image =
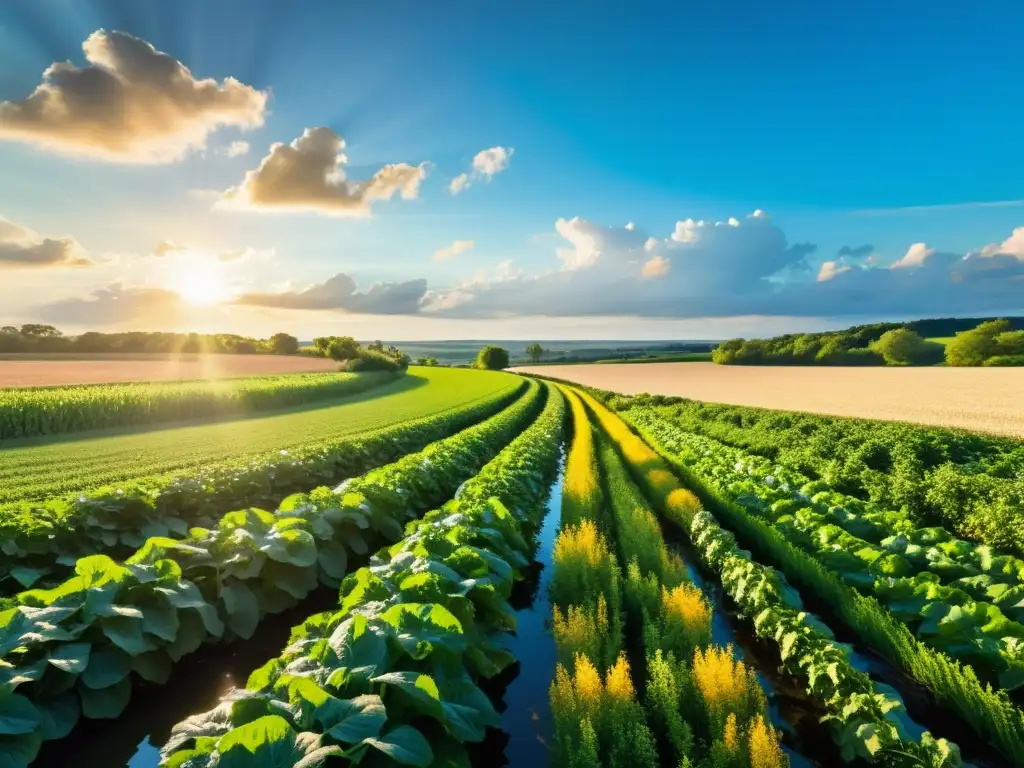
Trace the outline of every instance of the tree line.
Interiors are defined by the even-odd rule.
[[[11,326],[0,327],[0,353],[207,353],[230,354],[296,354],[299,350],[298,338],[286,333],[278,333],[265,339],[229,334],[169,333],[165,332],[133,332],[110,333],[88,332],[75,336],[68,336],[52,325],[26,324],[19,327]]]
[[[842,331],[785,335],[767,339],[733,339],[722,343],[712,351],[712,362],[729,365],[888,365],[895,366],[947,364],[953,366],[1009,366],[1024,365],[1024,317],[979,321],[951,319],[926,320],[909,323],[880,323],[855,326]],[[957,334],[945,345],[922,336],[921,330],[934,334],[948,331]]]

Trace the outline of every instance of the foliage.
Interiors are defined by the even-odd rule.
[[[415,359],[415,365],[429,367],[434,367],[439,365],[438,360],[433,357],[426,356],[424,357],[419,357]]]
[[[565,416],[563,399],[552,389],[541,416],[459,491],[458,497],[408,527],[404,540],[378,553],[368,566],[348,576],[342,586],[339,610],[315,615],[293,630],[289,645],[280,656],[252,674],[245,690],[232,690],[215,710],[188,718],[177,726],[163,751],[164,765],[213,766],[244,741],[254,747],[231,763],[236,766],[263,766],[258,752],[279,745],[294,751],[293,743],[310,744],[356,763],[376,751],[399,764],[425,766],[441,760],[450,765],[469,765],[462,742],[483,740],[486,727],[497,725],[498,715],[476,680],[495,675],[513,660],[500,646],[502,635],[515,624],[507,601],[515,575],[527,565],[530,548],[522,527],[535,524],[556,465]],[[268,716],[276,718],[277,732],[265,735],[259,727]]]
[[[0,440],[177,421],[204,419],[221,419],[324,401],[358,394],[391,380],[389,376],[328,373],[308,373],[231,379],[90,385],[0,390]]]
[[[194,334],[151,332],[132,332],[110,333],[87,332],[77,336],[66,336],[58,329],[50,325],[26,324],[19,328],[4,326],[0,331],[0,353],[220,353],[253,354],[257,353],[294,354],[297,349],[281,340],[294,338],[280,332],[269,339],[259,339],[231,334]]]
[[[1001,319],[983,322],[975,328],[960,332],[945,346],[946,361],[950,366],[1015,365],[1015,359],[1024,356],[1024,331],[1014,330],[1009,320]],[[999,361],[990,363],[994,358]]]
[[[268,343],[271,350],[274,354],[283,355],[293,355],[298,353],[299,347],[299,342],[297,338],[286,333],[277,333],[270,337]]]
[[[285,496],[325,483],[334,483],[394,460],[491,416],[521,394],[526,386],[520,379],[518,385],[418,419],[397,407],[393,413],[395,424],[348,437],[341,435],[294,450],[283,450],[261,460],[223,466],[120,489],[106,489],[42,503],[11,505],[0,509],[0,578],[0,594],[7,594],[65,574],[77,557],[97,552],[127,556],[150,535],[183,538],[191,527],[212,527],[225,510],[279,503]]]
[[[870,348],[882,357],[887,365],[903,366],[908,365],[933,365],[943,361],[945,350],[943,345],[928,341],[916,333],[905,328],[898,328],[886,332],[877,340],[871,343]]]
[[[509,355],[506,349],[494,345],[487,345],[481,349],[477,356],[474,367],[490,370],[501,370],[509,367]]]
[[[938,702],[955,711],[987,742],[993,743],[1006,756],[1017,756],[1024,747],[1024,718],[1005,693],[981,685],[972,671],[961,666],[944,654],[926,647],[913,638],[906,626],[872,599],[860,595],[791,542],[791,534],[776,530],[749,510],[754,499],[748,495],[743,499],[743,506],[723,494],[716,482],[679,460],[673,459],[673,465],[715,510],[763,556],[780,568],[792,583],[816,595],[869,647],[873,648],[897,667],[932,691]],[[660,445],[665,435],[645,428],[643,433]],[[930,739],[921,743],[931,752],[943,747],[941,743]],[[630,418],[636,423],[641,414],[630,410]],[[722,544],[708,545],[708,550],[721,550]],[[786,507],[777,507],[777,514],[786,514]]]
[[[534,342],[525,347],[525,352],[531,361],[535,363],[539,362],[543,357],[547,351],[539,344]]]
[[[370,543],[401,539],[403,522],[445,499],[500,451],[535,415],[541,403],[540,388],[534,383],[527,396],[488,420],[332,490],[325,488],[287,498],[274,514],[253,508],[229,513],[212,529],[193,529],[185,541],[152,537],[121,566],[102,554],[81,559],[76,566],[77,576],[52,590],[33,590],[17,595],[18,605],[0,614],[0,648],[5,666],[2,693],[24,699],[34,710],[69,712],[68,730],[76,718],[78,702],[85,717],[117,717],[130,696],[130,670],[155,683],[165,681],[171,664],[209,639],[251,635],[262,616],[293,606],[320,582],[337,585],[346,572],[349,553],[367,553]],[[460,622],[444,608],[423,608],[413,599],[408,615],[395,609],[381,610],[382,618],[403,631],[416,623],[428,636],[437,620],[446,627]],[[17,731],[46,739],[63,737],[67,730],[51,733],[40,720]],[[488,559],[462,543],[451,545],[451,550],[475,556],[462,559],[472,566]],[[369,578],[365,569],[346,580],[348,596]],[[416,658],[422,640],[396,636]],[[12,765],[28,765],[7,754],[0,743],[0,755]],[[413,592],[404,576],[396,583]],[[456,606],[464,618],[467,605]],[[478,588],[488,592],[487,581]]]

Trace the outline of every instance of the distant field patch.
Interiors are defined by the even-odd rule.
[[[931,337],[926,340],[933,342],[941,344],[944,346],[948,345],[953,339],[955,337]]]
[[[47,498],[59,494],[77,492],[124,481],[139,480],[189,469],[252,459],[286,450],[334,444],[349,436],[460,407],[517,387],[522,382],[518,377],[496,372],[414,367],[406,376],[345,400],[340,405],[203,425],[173,427],[84,439],[18,441],[23,444],[0,450],[0,502]]]
[[[304,356],[204,354],[184,355],[141,355],[137,354],[80,356],[55,354],[46,355],[1,354],[0,359],[0,388],[52,386],[127,382],[208,379],[304,372],[333,371],[338,370],[338,363],[333,360]]]
[[[897,420],[1024,437],[1024,368],[958,368],[941,366],[916,368],[872,367],[722,366],[709,363],[655,363],[641,366],[619,364],[548,366],[518,369],[627,394],[664,394],[711,402],[874,419]]]

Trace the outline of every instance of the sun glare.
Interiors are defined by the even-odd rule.
[[[186,270],[178,281],[177,290],[184,300],[191,304],[206,306],[213,305],[226,298],[226,290],[221,276],[215,271],[206,267],[198,266]]]

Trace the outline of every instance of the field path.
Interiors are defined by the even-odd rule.
[[[338,370],[338,363],[332,360],[305,356],[198,354],[194,355],[96,355],[88,359],[70,359],[58,355],[32,358],[18,355],[0,355],[0,389],[9,388],[152,381],[166,381],[225,378],[304,372],[333,371]]]
[[[555,377],[626,394],[649,393],[671,395],[710,402],[864,418],[905,421],[1024,437],[1024,368],[946,368],[728,366],[694,363],[609,364],[524,367],[516,370]]]

